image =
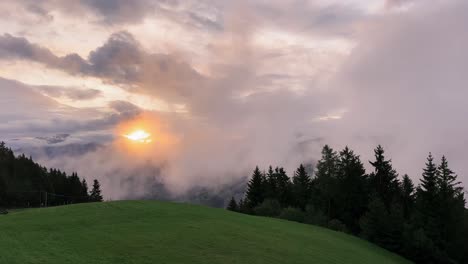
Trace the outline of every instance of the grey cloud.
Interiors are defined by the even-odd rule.
[[[87,100],[94,99],[102,95],[102,93],[100,90],[92,89],[83,89],[71,87],[65,88],[67,87],[51,86],[37,86],[40,91],[45,94],[51,97],[64,97],[73,100],[77,101],[82,100]]]
[[[142,112],[141,108],[131,103],[124,101],[113,101],[109,103],[109,107],[115,110],[120,113],[129,113],[127,114],[133,115],[138,114]]]
[[[355,6],[343,4],[319,4],[318,1],[293,0],[289,1],[253,1],[252,4],[254,11],[260,21],[267,26],[274,26],[285,30],[303,34],[308,34],[324,36],[349,36],[354,34],[354,27],[357,22],[361,22],[366,19],[366,14]]]
[[[142,0],[135,0],[131,1],[123,0],[81,0],[82,3],[103,17],[103,22],[108,24],[121,23],[132,23],[139,22],[145,18],[145,16],[154,12],[158,1]]]
[[[427,155],[431,150],[439,159],[444,153],[452,163],[453,169],[459,173],[464,183],[468,182],[465,150],[464,146],[468,143],[468,127],[466,123],[468,108],[466,103],[468,76],[466,72],[468,65],[468,33],[466,12],[468,5],[467,1],[436,1],[429,4],[416,5],[405,13],[391,14],[374,20],[372,26],[359,37],[359,43],[342,69],[336,81],[338,85],[343,87],[342,92],[349,110],[339,129],[330,134],[338,142],[351,142],[358,148],[358,152],[371,154],[367,149],[372,145],[382,144],[387,147],[400,173],[408,172],[415,179],[419,178]],[[370,159],[370,155],[364,156]]]
[[[114,110],[113,112],[103,112],[97,109],[78,109],[65,106],[37,92],[37,87],[28,85],[15,81],[0,78],[0,103],[2,111],[0,111],[0,135],[2,135],[2,140],[17,139],[27,142],[32,138],[49,143],[60,143],[66,140],[75,140],[81,138],[109,141],[109,130],[114,128],[115,125],[121,122],[136,117],[140,112],[136,107],[127,103],[112,103],[110,108]],[[96,134],[103,133],[108,135],[104,137]],[[15,140],[15,144],[21,144],[18,140]]]
[[[55,144],[63,142],[71,135],[69,134],[57,134],[57,135],[46,137],[36,137],[37,139],[46,141],[49,144]]]
[[[400,7],[400,6],[413,2],[417,1],[415,0],[386,0],[385,5],[388,8]]]
[[[133,1],[119,0],[81,0],[82,5],[103,18],[101,22],[106,24],[139,23],[147,17],[165,18],[189,28],[196,28],[204,30],[213,30],[218,31],[222,29],[222,22],[218,15],[220,11],[218,1],[186,1],[148,0],[137,0]],[[214,14],[216,18],[213,19]]]
[[[6,33],[0,37],[0,58],[5,59],[18,59],[29,60],[42,63],[50,67],[64,70],[73,73],[85,72],[89,66],[86,63],[78,54],[70,54],[63,57],[59,57],[52,53],[49,49],[41,47],[40,46],[29,42],[26,38],[20,37],[16,37]]]
[[[113,33],[106,43],[89,54],[88,61],[75,54],[71,54],[61,57],[54,55],[50,50],[31,43],[27,39],[6,34],[0,37],[0,58],[9,59],[15,58],[29,60],[42,63],[49,67],[63,70],[71,74],[93,76],[102,78],[117,84],[127,84],[136,85],[144,88],[140,89],[133,86],[133,90],[161,95],[174,100],[181,100],[185,97],[190,97],[192,93],[191,84],[200,83],[204,78],[182,60],[170,55],[149,53],[144,51],[132,35],[126,32]]]
[[[0,58],[8,58],[31,59],[36,61],[49,63],[52,64],[56,62],[57,58],[51,51],[46,48],[43,48],[37,45],[30,43],[27,39],[19,37],[15,37],[9,34],[5,34],[2,36],[0,36]]]

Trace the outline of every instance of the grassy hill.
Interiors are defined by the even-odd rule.
[[[122,201],[117,202],[82,204],[49,208],[33,209],[15,212],[0,217],[0,263],[61,263],[226,263],[289,263],[402,263],[410,263],[398,256],[367,242],[351,236],[318,227],[280,220],[239,214],[222,210],[193,205],[148,201]]]

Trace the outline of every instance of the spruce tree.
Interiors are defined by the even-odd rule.
[[[265,188],[264,187],[264,176],[261,172],[257,166],[254,171],[252,176],[248,183],[247,188],[246,194],[246,198],[245,202],[248,208],[252,209],[257,206],[263,202],[265,193],[264,192]]]
[[[318,209],[325,213],[328,221],[333,217],[332,208],[334,204],[333,199],[335,195],[337,187],[337,179],[338,165],[339,159],[337,153],[331,148],[327,145],[325,145],[322,150],[322,157],[318,162],[316,168],[316,178],[314,179],[316,188],[315,189],[317,194],[316,205]]]
[[[239,211],[239,208],[235,199],[233,198],[235,197],[232,197],[227,207],[227,210],[234,211],[236,212]]]
[[[278,196],[277,187],[277,174],[270,165],[268,171],[266,175],[265,188],[265,198],[277,200],[278,199],[277,194]]]
[[[90,200],[94,202],[101,202],[103,201],[103,197],[102,197],[100,188],[100,184],[97,179],[94,179],[93,186],[93,187],[90,194]]]
[[[81,201],[84,202],[88,202],[89,198],[88,190],[88,186],[86,180],[87,179],[83,179],[81,183]]]
[[[386,207],[379,195],[373,194],[369,203],[369,208],[365,215],[360,219],[360,226],[362,230],[362,235],[367,239],[383,247],[392,251],[397,252],[402,248],[403,235],[404,219],[402,208],[397,204],[393,204],[388,211]]]
[[[409,220],[410,217],[413,210],[415,200],[414,193],[414,185],[412,181],[407,174],[405,174],[402,181],[401,185],[402,203],[403,211],[405,219]]]
[[[423,227],[426,234],[432,241],[439,241],[440,237],[440,232],[438,222],[438,215],[440,206],[439,199],[438,176],[438,172],[437,165],[433,161],[433,157],[431,153],[429,153],[426,164],[426,166],[423,170],[422,178],[421,183],[417,191],[417,203],[419,220],[419,224]]]
[[[292,179],[293,188],[294,202],[297,207],[304,210],[311,197],[311,179],[304,166],[300,163],[300,167],[296,170]]]
[[[277,185],[277,197],[280,204],[283,208],[289,207],[293,204],[292,199],[292,184],[290,179],[283,168],[278,168],[278,166],[275,170]]]
[[[366,179],[365,170],[359,156],[355,154],[352,150],[345,146],[345,149],[340,152],[338,165],[337,180],[337,189],[336,196],[337,204],[339,204],[336,209],[337,218],[347,226],[353,234],[358,234],[360,230],[359,224],[359,220],[365,212],[367,207],[368,196],[366,186]]]
[[[386,160],[384,154],[384,150],[382,146],[378,145],[374,151],[375,157],[375,161],[369,163],[374,167],[374,171],[369,176],[369,178],[372,190],[371,191],[379,195],[382,201],[385,205],[388,210],[393,202],[397,200],[399,188],[399,184],[396,171],[392,168],[391,160]]]
[[[441,235],[441,247],[445,250],[449,251],[449,253],[456,254],[458,250],[456,245],[460,239],[460,232],[463,228],[463,222],[465,201],[463,195],[463,188],[459,186],[460,182],[457,181],[457,175],[449,168],[447,159],[443,156],[439,167],[438,168],[438,178],[437,176],[439,191],[439,202],[440,206],[439,211],[439,227]]]

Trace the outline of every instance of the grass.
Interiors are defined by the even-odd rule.
[[[84,263],[156,263],[221,263],[225,264],[236,263],[242,264],[269,263],[308,263],[380,263],[410,263],[405,259],[360,239],[341,233],[314,226],[274,219],[244,215],[223,210],[185,204],[148,201],[121,201],[113,202],[83,204],[18,211],[0,217],[0,263],[49,263]]]

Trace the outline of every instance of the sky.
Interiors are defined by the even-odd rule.
[[[284,166],[290,174],[300,163],[313,164],[320,156],[320,149],[327,143],[338,151],[347,145],[358,153],[368,169],[375,145],[382,144],[400,175],[407,173],[417,183],[429,151],[439,160],[444,154],[462,182],[467,183],[468,108],[466,104],[468,77],[468,2],[463,0],[316,0],[258,1],[188,0],[88,0],[70,1],[48,0],[5,0],[0,2],[0,138],[15,150],[32,156],[44,165],[75,171],[89,180],[99,178],[108,199],[119,199],[149,192],[154,181],[165,185],[172,193],[181,193],[196,186],[223,186],[248,175],[255,166]],[[123,135],[141,128],[151,133],[152,144],[132,144]]]

